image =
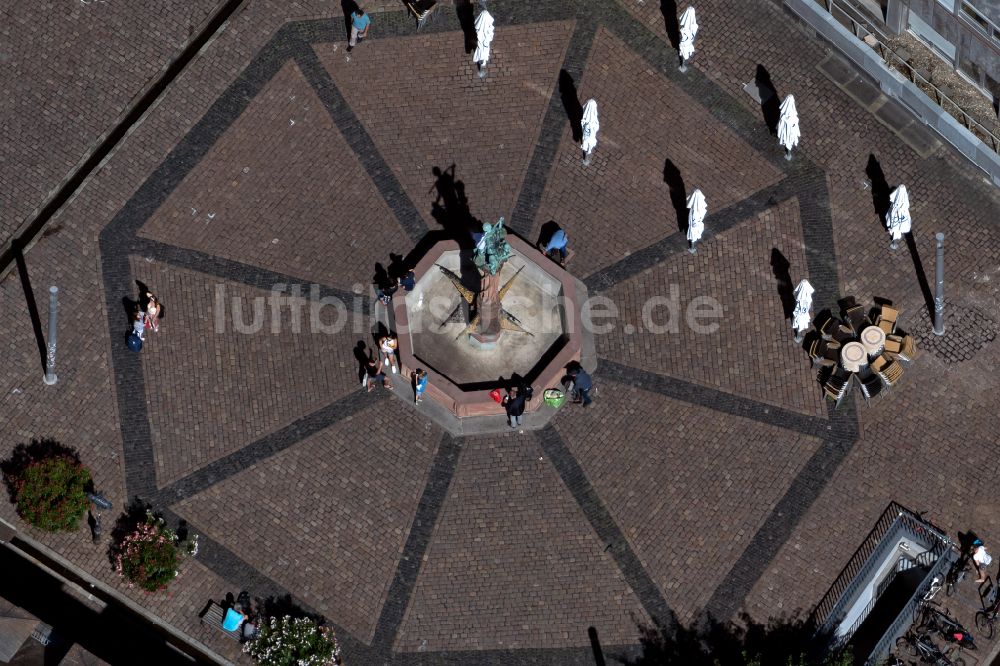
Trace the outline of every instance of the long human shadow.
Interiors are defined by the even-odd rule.
[[[596,627],[590,626],[587,631],[590,642],[595,664],[595,666],[606,666],[606,662]]]
[[[558,80],[558,85],[560,96],[570,124],[574,141],[578,142],[582,140],[582,127],[583,107],[579,100],[578,93],[574,80],[567,70],[561,68]]]
[[[46,371],[46,363],[47,359],[45,338],[37,306],[31,286],[30,279],[23,253],[20,239],[15,239],[12,243],[12,248],[30,319],[39,354],[42,371]]]
[[[479,287],[479,274],[472,262],[473,251],[475,244],[476,234],[482,232],[479,222],[471,213],[464,182],[456,178],[456,165],[452,164],[444,170],[434,166],[432,173],[435,177],[435,182],[430,191],[437,191],[437,196],[432,205],[432,216],[441,226],[447,237],[458,243],[460,260],[460,277],[464,287],[475,290]]]
[[[783,313],[786,320],[791,318],[795,304],[795,300],[793,291],[792,280],[790,273],[790,263],[778,248],[772,248],[770,263],[777,285],[777,291],[782,304]]]
[[[903,236],[909,251],[920,288],[930,317],[933,322],[934,315],[934,297],[919,254],[914,237],[912,232],[903,234]]]
[[[479,45],[474,23],[474,5],[472,0],[459,0],[455,6],[456,15],[464,37],[465,54],[470,54]]]
[[[874,154],[870,154],[866,166],[865,173],[871,183],[873,206],[883,227],[885,227],[886,217],[890,208],[890,198],[891,190],[879,161]]]
[[[341,6],[344,18],[345,31],[348,36],[351,34],[352,20],[352,15],[359,7],[358,3],[354,0],[341,0]]]
[[[680,39],[680,33],[679,22],[677,14],[677,3],[673,0],[661,0],[660,5],[660,10],[664,19],[666,34],[671,45],[675,50],[679,49]]]
[[[682,233],[686,232],[687,228],[687,196],[685,183],[679,169],[670,159],[666,159],[663,174],[664,182],[668,185],[671,204],[675,211],[678,231]]]
[[[456,178],[456,167],[454,163],[444,169],[435,166],[431,169],[435,180],[430,192],[436,192],[436,197],[432,205],[431,213],[434,218],[449,235],[454,240],[464,247],[471,244],[471,234],[473,230],[472,218],[465,195],[464,183]]]
[[[780,118],[780,97],[768,71],[764,65],[758,63],[754,81],[758,90],[762,115],[767,128],[772,135],[776,135]]]
[[[358,364],[356,382],[366,381],[365,380],[367,374],[366,369],[368,363],[373,357],[374,348],[370,349],[367,345],[364,340],[358,340],[353,352],[355,358]]]

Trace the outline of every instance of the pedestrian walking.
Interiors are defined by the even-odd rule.
[[[150,292],[146,292],[145,296],[146,302],[143,317],[145,325],[151,328],[154,332],[158,332],[159,322],[159,316],[162,311],[162,307],[155,296]]]
[[[414,389],[415,395],[414,400],[414,404],[419,404],[423,399],[423,395],[426,390],[428,383],[428,375],[423,369],[419,368],[413,373]]]
[[[144,334],[146,324],[146,320],[145,313],[137,309],[133,315],[133,331],[138,337],[140,341],[145,341]]]
[[[508,394],[503,400],[503,406],[505,407],[509,422],[511,428],[516,428],[523,424],[523,414],[525,410],[526,402],[526,397],[519,391],[517,387],[513,387]]]
[[[378,360],[374,358],[370,358],[367,363],[365,368],[367,376],[367,392],[373,391],[377,382],[381,382],[383,388],[391,389],[392,385],[386,377]]]
[[[585,407],[592,403],[589,393],[592,389],[593,385],[591,376],[584,370],[580,367],[575,367],[569,373],[572,380],[572,390],[574,398],[573,403],[580,404]]]
[[[990,556],[981,540],[976,539],[973,543],[972,563],[976,570],[978,577],[975,582],[980,583],[985,582],[988,568],[992,561],[992,557]]]
[[[371,21],[369,15],[365,13],[363,9],[358,8],[351,14],[351,34],[347,51],[350,52],[357,43],[367,37]]]
[[[126,342],[129,350],[135,353],[140,352],[143,346],[145,322],[141,313],[137,307],[131,315],[132,327],[128,334]]]
[[[397,338],[389,333],[379,339],[379,347],[384,367],[390,367],[393,374],[398,373],[398,367],[396,357],[396,353],[398,346]]]
[[[544,254],[548,257],[557,261],[560,266],[564,267],[568,253],[567,247],[568,243],[568,237],[566,233],[563,229],[557,229],[552,235],[543,249]]]

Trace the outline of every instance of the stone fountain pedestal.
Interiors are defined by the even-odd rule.
[[[497,309],[494,327],[480,327],[477,333],[467,330],[472,312],[447,273],[458,277],[465,288],[474,292],[479,288],[479,273],[454,241],[442,241],[433,246],[414,269],[418,281],[410,293],[397,292],[392,299],[390,328],[398,334],[401,367],[396,390],[412,406],[413,393],[407,378],[418,367],[427,371],[430,384],[418,409],[453,434],[508,430],[504,409],[489,396],[492,389],[506,387],[515,373],[535,390],[525,418],[525,428],[542,428],[556,411],[544,405],[543,393],[546,388],[559,388],[567,365],[576,360],[591,372],[596,365],[593,336],[583,325],[582,310],[588,294],[584,285],[534,247],[512,235],[507,238],[513,252],[498,274],[500,286],[514,279],[500,306],[517,320],[513,324]]]

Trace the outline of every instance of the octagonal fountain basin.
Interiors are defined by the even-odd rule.
[[[520,238],[508,236],[513,252],[500,270],[504,329],[497,342],[484,346],[470,338],[471,299],[478,289],[480,278],[468,255],[453,241],[442,241],[433,246],[415,268],[417,283],[411,292],[393,297],[394,328],[398,336],[400,360],[407,373],[422,367],[430,375],[427,396],[459,417],[504,413],[502,408],[489,395],[490,390],[510,385],[513,375],[532,386],[538,398],[530,402],[529,410],[539,409],[543,389],[558,386],[568,363],[580,360],[582,331],[576,279]]]

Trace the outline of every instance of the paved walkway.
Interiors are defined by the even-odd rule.
[[[699,6],[699,47],[686,75],[678,72],[657,2],[491,2],[498,26],[488,78],[478,79],[451,9],[419,33],[401,11],[375,12],[372,37],[347,56],[343,20],[324,2],[248,2],[56,219],[26,261],[44,319],[46,285],[61,286],[59,385],[44,387],[21,278],[16,271],[0,284],[0,331],[7,353],[0,394],[2,447],[45,436],[76,447],[117,507],[139,495],[204,537],[203,549],[164,596],[126,590],[85,534],[37,537],[186,632],[236,659],[235,647],[196,621],[208,600],[245,589],[258,596],[287,595],[336,625],[349,663],[589,663],[591,626],[610,657],[633,650],[641,623],[674,615],[687,622],[705,610],[723,620],[745,611],[759,619],[810,611],[891,500],[922,511],[951,532],[975,528],[989,543],[1000,534],[992,480],[997,475],[994,429],[1000,200],[975,171],[943,147],[922,158],[815,68],[828,55],[772,4],[709,0]],[[313,322],[310,302],[337,298],[351,311],[369,312],[372,269],[440,227],[432,169],[454,165],[473,216],[503,217],[531,242],[552,218],[567,229],[576,254],[569,269],[619,312],[598,340],[597,400],[587,411],[568,405],[544,431],[454,439],[407,404],[357,387],[354,346],[367,337],[364,317],[333,332]],[[780,287],[804,277],[814,283],[817,311],[845,296],[890,298],[923,348],[896,391],[869,407],[858,398],[831,412],[784,316]],[[780,95],[795,94],[802,124],[803,147],[786,162],[756,103],[742,89],[764,65]],[[873,162],[889,184],[906,183],[911,194],[915,243],[892,254],[872,205]],[[162,326],[138,357],[125,350],[123,298],[135,297],[136,279],[150,286],[167,306]],[[933,231],[948,232],[949,332],[941,341],[931,336],[919,276],[933,271]],[[593,97],[599,102],[602,129],[592,165],[583,168],[565,109]],[[675,205],[696,187],[708,200],[707,232],[696,256],[688,254]],[[722,307],[717,329],[696,334],[683,315],[712,299]],[[320,312],[318,323],[335,330],[330,307]],[[1,504],[0,517],[15,522],[11,505]],[[676,328],[667,320],[676,293]]]

